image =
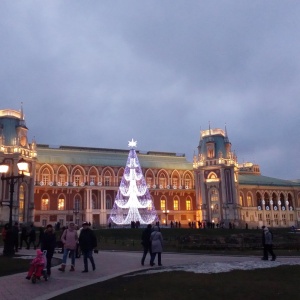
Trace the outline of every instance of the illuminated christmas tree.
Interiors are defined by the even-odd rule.
[[[128,157],[125,169],[113,207],[111,211],[110,220],[118,225],[125,225],[132,224],[132,222],[138,222],[141,224],[150,224],[158,220],[157,214],[149,191],[146,184],[136,152],[134,149],[138,143],[132,139],[127,146],[131,148]]]

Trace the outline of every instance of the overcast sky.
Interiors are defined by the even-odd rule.
[[[259,164],[263,175],[285,179],[300,179],[300,117],[300,1],[252,0],[221,1],[165,0],[78,1],[74,0],[22,1],[0,0],[0,109],[9,108],[19,110],[22,102],[30,138],[42,144],[128,149],[128,141],[135,138],[138,150],[185,153],[190,162],[199,142],[201,130],[208,129],[209,121],[212,128],[227,128],[229,139],[240,163],[249,161]]]

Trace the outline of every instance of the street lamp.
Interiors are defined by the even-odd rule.
[[[165,213],[166,221],[166,227],[167,225],[168,217],[169,211],[170,210],[163,210],[164,215]]]
[[[6,202],[2,201],[2,205],[6,205],[9,206],[9,225],[8,230],[11,231],[7,233],[7,237],[4,243],[4,249],[3,254],[9,256],[13,256],[14,254],[14,248],[13,239],[11,236],[9,239],[9,235],[12,235],[12,217],[13,203],[14,187],[17,182],[21,179],[23,180],[25,176],[24,171],[27,175],[28,173],[28,162],[27,162],[22,158],[18,161],[17,166],[18,166],[19,174],[21,171],[21,174],[17,175],[13,175],[14,171],[13,165],[14,161],[11,157],[10,159],[12,162],[12,168],[10,174],[12,175],[8,176],[4,175],[7,174],[9,170],[9,165],[4,162],[8,159],[4,159],[0,166],[1,179],[3,182],[6,181],[8,182],[10,195],[9,202]]]
[[[22,158],[18,161],[17,165],[20,174],[21,171],[21,174],[17,175],[13,175],[13,163],[12,166],[11,175],[9,176],[5,176],[6,172],[7,174],[9,170],[9,165],[4,162],[8,159],[4,159],[2,163],[0,165],[0,173],[2,174],[1,179],[3,181],[8,181],[9,188],[10,194],[10,200],[8,204],[4,203],[10,208],[9,215],[9,226],[11,229],[12,225],[12,219],[13,199],[14,189],[15,183],[17,183],[19,179],[23,179],[25,176],[24,172],[28,172],[28,168],[29,164]],[[13,162],[13,159],[10,160]],[[4,204],[3,201],[2,204]]]

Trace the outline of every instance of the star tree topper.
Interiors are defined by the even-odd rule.
[[[128,147],[133,148],[137,147],[137,141],[135,141],[134,142],[133,137],[131,141],[128,141]]]

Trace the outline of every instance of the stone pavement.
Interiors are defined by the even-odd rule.
[[[47,282],[43,280],[35,284],[25,279],[26,273],[21,273],[3,277],[0,277],[0,300],[13,300],[17,299],[28,300],[40,300],[47,299],[80,287],[99,282],[128,273],[141,270],[154,269],[149,266],[149,257],[147,257],[145,266],[141,266],[140,260],[143,252],[131,252],[99,251],[99,254],[94,254],[94,258],[96,263],[96,270],[85,273],[80,273],[83,269],[83,258],[76,259],[75,272],[69,272],[69,265],[64,273],[57,270],[59,266],[52,268],[52,273],[51,277]],[[250,257],[234,256],[198,255],[194,254],[163,253],[162,258],[163,268],[173,266],[187,264],[192,264],[205,262],[216,263],[214,262],[232,263],[248,261]],[[35,250],[28,250],[24,249],[19,252],[20,255],[35,255]],[[291,260],[291,257],[280,257],[281,262]],[[252,260],[260,260],[260,257],[251,257]],[[56,257],[62,258],[62,254],[55,254]],[[0,251],[2,254],[2,248]]]

